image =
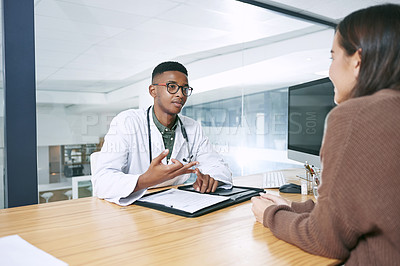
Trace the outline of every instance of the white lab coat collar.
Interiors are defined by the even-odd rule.
[[[182,134],[180,122],[179,124],[179,121],[175,131],[175,139],[172,153],[171,158],[178,158],[178,156],[181,152],[183,154],[179,157],[185,157],[185,155],[186,149],[183,149],[186,141]]]
[[[161,154],[161,152],[165,150],[165,148],[162,136],[160,132],[154,122],[152,113],[153,111],[154,106],[152,106],[149,115],[150,123],[151,139],[152,153],[152,157],[153,159],[159,155]],[[181,127],[180,123],[178,122],[175,132],[175,139],[171,157],[169,158],[179,158],[177,157],[181,152],[183,157],[187,153],[187,149],[184,149],[183,145],[184,146],[186,141],[182,134]],[[165,164],[167,164],[166,158],[165,158],[161,161]],[[147,112],[146,115],[147,117]]]
[[[162,136],[154,122],[152,114],[154,106],[152,106],[150,111],[147,111],[146,116],[149,115],[150,126],[151,142],[152,160],[156,157],[161,154],[161,152],[165,150],[164,144],[163,141]],[[166,165],[166,158],[164,158],[162,162]]]

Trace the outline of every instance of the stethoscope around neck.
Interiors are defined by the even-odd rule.
[[[188,156],[189,157],[181,159],[186,163],[190,163],[192,160],[193,156],[189,148],[189,142],[185,127],[184,126],[181,120],[177,114],[177,118],[180,124],[181,128],[181,132],[186,142],[187,146],[188,154]],[[149,149],[149,160],[151,164],[152,158],[152,148],[151,139],[150,120],[150,110],[152,106],[150,106],[147,110],[147,117],[148,131]]]

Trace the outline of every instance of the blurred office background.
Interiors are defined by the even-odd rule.
[[[298,18],[239,1],[232,0],[35,0],[36,91],[37,103],[37,140],[39,200],[44,203],[43,193],[52,191],[51,201],[70,198],[71,177],[90,174],[89,155],[100,148],[102,139],[107,132],[111,119],[120,111],[130,108],[146,108],[153,102],[148,92],[152,69],[161,61],[174,60],[183,63],[189,71],[189,81],[194,90],[182,113],[200,122],[216,150],[220,152],[229,164],[235,176],[301,166],[286,158],[287,116],[287,87],[293,85],[328,76],[330,53],[334,30],[330,25]],[[289,0],[271,1],[256,1],[334,24],[354,10],[387,1],[367,0],[345,1]],[[81,187],[81,195],[91,195],[90,181]],[[3,129],[4,113],[0,105],[0,122]],[[4,196],[0,195],[0,207],[4,206]],[[0,139],[1,151],[4,146],[3,133]],[[4,160],[2,151],[0,165]],[[0,186],[0,194],[5,190]]]

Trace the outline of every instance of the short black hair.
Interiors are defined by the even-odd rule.
[[[187,70],[181,63],[172,61],[166,61],[168,62],[163,62],[156,66],[153,71],[152,74],[152,82],[154,79],[154,77],[167,71],[178,71],[188,76],[188,74]]]

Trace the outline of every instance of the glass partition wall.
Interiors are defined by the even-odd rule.
[[[201,123],[204,130],[217,150],[222,154],[232,170],[234,176],[240,176],[287,168],[298,167],[298,163],[292,162],[286,158],[287,118],[287,88],[282,89],[269,90],[252,94],[245,95],[223,100],[218,100],[203,104],[188,106],[183,110],[183,114],[193,118]]]
[[[329,53],[334,31],[330,28],[290,17],[258,7],[233,0],[210,1],[196,0],[179,1],[173,0],[119,1],[117,5],[113,1],[75,0],[43,0],[35,2],[37,89],[39,202],[71,199],[72,178],[90,175],[90,154],[100,148],[102,140],[108,129],[111,119],[119,112],[129,108],[145,108],[153,103],[148,93],[152,69],[162,61],[172,60],[182,62],[189,70],[189,83],[195,90],[181,113],[200,122],[215,148],[224,156],[235,176],[250,174],[291,167],[296,164],[286,158],[287,114],[287,86],[327,76]],[[80,190],[90,192],[90,182],[83,182]]]

